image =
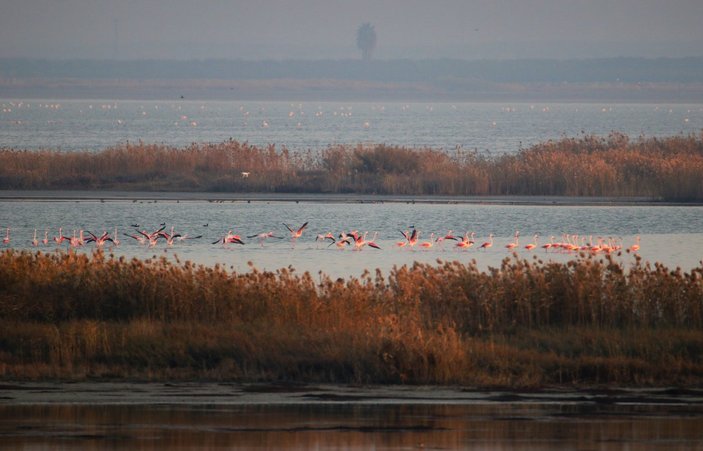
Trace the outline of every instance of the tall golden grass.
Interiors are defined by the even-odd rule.
[[[585,257],[567,264],[505,259],[500,267],[481,272],[474,263],[440,262],[436,265],[417,264],[346,280],[283,269],[276,272],[231,273],[223,268],[156,260],[126,260],[97,252],[91,256],[71,253],[47,254],[8,250],[0,254],[0,376],[7,378],[44,378],[125,377],[151,379],[177,378],[431,384],[498,385],[519,387],[552,384],[686,385],[703,383],[703,266],[687,273],[639,261],[630,269],[608,258]]]
[[[535,145],[516,154],[491,157],[472,151],[447,152],[429,148],[417,149],[383,145],[371,146],[331,146],[319,152],[295,152],[273,146],[259,147],[231,140],[217,144],[195,144],[182,148],[151,144],[123,144],[97,152],[28,151],[12,149],[0,149],[0,189],[125,189],[262,192],[361,193],[412,195],[552,195],[577,196],[642,196],[678,201],[702,201],[703,195],[703,135],[632,139],[622,134],[614,133],[606,137],[565,138]],[[250,177],[242,177],[241,172],[250,172]]]

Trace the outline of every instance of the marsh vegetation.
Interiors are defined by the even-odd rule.
[[[111,189],[173,191],[208,191],[286,193],[365,193],[407,195],[544,195],[567,196],[641,196],[672,201],[703,201],[703,138],[697,135],[631,139],[626,135],[614,133],[607,137],[586,136],[545,142],[512,154],[493,156],[459,149],[450,152],[429,148],[409,148],[379,144],[371,146],[330,146],[321,151],[292,151],[274,146],[260,147],[231,140],[215,144],[195,144],[182,148],[156,144],[126,143],[100,151],[64,152],[56,150],[26,151],[15,149],[0,149],[0,189]]]
[[[252,381],[290,381],[356,383],[450,384],[515,387],[613,384],[635,386],[691,385],[703,382],[703,266],[686,272],[640,261],[627,268],[609,258],[583,257],[565,264],[506,258],[500,266],[482,272],[474,263],[444,262],[399,267],[384,276],[380,271],[357,278],[333,279],[323,274],[297,273],[291,268],[270,272],[233,273],[220,266],[200,266],[191,263],[117,258],[98,251],[95,255],[7,251],[0,254],[0,377],[17,379],[67,378],[198,379]]]

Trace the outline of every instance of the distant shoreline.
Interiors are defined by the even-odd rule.
[[[72,201],[105,202],[128,201],[197,202],[295,202],[348,203],[396,203],[497,205],[572,206],[616,206],[620,205],[645,206],[701,206],[702,202],[678,202],[664,201],[651,197],[599,197],[551,196],[491,196],[403,195],[288,193],[236,193],[214,192],[169,192],[102,190],[0,190],[0,201]]]

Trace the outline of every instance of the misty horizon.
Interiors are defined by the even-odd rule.
[[[356,31],[361,24],[368,22],[374,25],[379,40],[373,56],[378,59],[406,59],[451,58],[468,60],[538,58],[572,59],[624,57],[682,57],[703,55],[703,36],[699,30],[703,12],[703,3],[692,0],[664,1],[660,0],[580,1],[536,0],[521,2],[502,0],[490,2],[448,0],[430,3],[417,0],[397,1],[359,0],[355,2],[304,0],[292,3],[281,0],[264,0],[255,4],[246,1],[193,3],[180,0],[132,0],[125,2],[74,0],[10,0],[0,5],[0,58],[93,59],[125,60],[142,59],[190,60],[194,59],[301,60],[361,58],[356,43]]]

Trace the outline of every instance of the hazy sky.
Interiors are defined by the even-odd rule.
[[[376,58],[516,58],[539,57],[572,58],[624,56],[703,56],[703,0],[355,0],[44,0],[0,0],[0,57],[83,58],[163,58],[172,59],[217,58],[273,59],[359,58],[355,37],[358,26],[367,21],[375,25],[378,38]]]

